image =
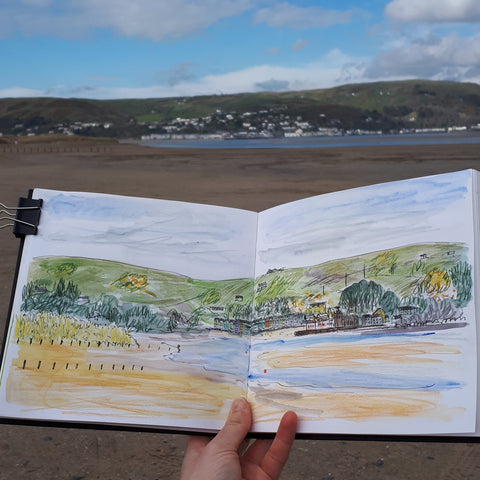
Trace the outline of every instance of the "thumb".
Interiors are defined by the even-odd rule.
[[[250,406],[245,398],[238,398],[233,402],[226,422],[224,426],[217,435],[212,442],[214,442],[226,449],[237,450],[247,434],[251,426],[252,416]]]

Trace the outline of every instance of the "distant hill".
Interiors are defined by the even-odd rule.
[[[239,131],[249,122],[259,131],[259,125],[270,125],[273,134],[281,132],[280,125],[296,120],[307,123],[313,128],[336,128],[340,130],[358,129],[388,132],[403,129],[460,126],[472,126],[480,123],[480,84],[410,80],[394,82],[382,82],[346,85],[329,89],[274,93],[269,92],[173,98],[106,100],[45,98],[14,98],[0,99],[0,132],[4,134],[23,134],[66,131],[88,136],[137,137],[153,131],[163,132],[174,129],[175,119],[201,119],[194,123],[184,122],[179,131],[190,133],[214,133],[220,131]]]

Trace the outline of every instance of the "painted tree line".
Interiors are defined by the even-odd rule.
[[[116,295],[102,293],[98,298],[92,298],[82,295],[79,286],[72,281],[62,277],[53,282],[39,281],[30,281],[23,287],[21,311],[27,313],[37,313],[46,312],[61,316],[69,316],[94,322],[99,325],[105,325],[114,324],[129,331],[158,333],[165,332],[172,332],[178,329],[189,330],[199,326],[203,322],[212,322],[216,314],[210,307],[221,300],[220,294],[216,288],[207,289],[192,301],[198,306],[188,313],[176,308],[171,308],[162,313],[156,308],[146,304],[120,301]],[[126,274],[114,281],[112,285],[130,292],[145,293],[155,296],[152,292],[148,291],[148,281],[143,276],[132,274]],[[249,318],[252,311],[251,305],[247,303],[233,303],[226,306],[219,315],[229,318]]]
[[[418,324],[459,319],[462,315],[462,308],[468,304],[472,297],[472,282],[471,267],[466,261],[460,261],[447,270],[433,266],[427,273],[419,274],[424,267],[422,262],[413,265],[411,275],[412,279],[407,288],[402,288],[409,293],[402,295],[391,289],[384,288],[380,279],[395,276],[397,267],[397,256],[391,252],[385,252],[374,259],[370,272],[374,280],[363,279],[347,286],[341,291],[338,303],[331,303],[332,297],[328,292],[318,293],[307,292],[302,299],[283,296],[283,292],[289,287],[284,278],[274,278],[267,287],[256,297],[255,314],[256,319],[287,316],[293,313],[302,313],[308,317],[314,315],[324,315],[339,309],[343,315],[354,315],[359,318],[365,315],[371,315],[380,309],[387,318],[392,319],[406,310],[401,307],[409,307],[409,321]],[[271,298],[271,291],[275,291],[275,295]]]
[[[155,307],[146,304],[120,301],[116,295],[104,293],[95,298],[82,295],[79,286],[66,278],[76,270],[76,265],[63,263],[51,268],[49,273],[55,280],[40,280],[28,282],[23,289],[21,310],[26,313],[46,312],[58,315],[67,315],[105,325],[114,324],[129,331],[144,332],[172,332],[178,329],[190,330],[205,323],[213,323],[214,318],[246,320],[288,315],[299,310],[299,300],[282,296],[289,283],[286,279],[273,279],[261,292],[257,292],[255,305],[248,301],[234,302],[217,309],[222,299],[218,288],[205,289],[195,298],[188,301],[193,309],[187,313],[182,309],[174,307],[161,312]],[[408,295],[401,297],[394,291],[384,288],[379,281],[363,279],[344,288],[340,295],[338,306],[344,314],[364,315],[371,314],[380,308],[388,318],[397,315],[401,306],[413,306],[415,323],[421,323],[460,318],[463,308],[471,300],[472,284],[471,265],[461,260],[447,270],[432,268],[428,273],[417,276],[410,286]],[[145,293],[155,297],[154,292],[150,291],[147,276],[126,272],[113,282],[112,287],[131,293]],[[395,256],[384,254],[374,261],[383,268],[378,268],[377,276],[394,275],[396,260]]]
[[[153,330],[170,330],[174,328],[175,319],[161,317],[148,306],[131,303],[121,303],[115,295],[102,294],[97,300],[82,296],[79,287],[74,282],[61,278],[53,283],[50,288],[46,287],[43,282],[32,281],[27,283],[23,289],[21,310],[26,313],[33,313],[46,312],[58,315],[66,315],[95,322],[99,325],[107,325],[112,323],[131,331],[145,332]]]
[[[406,306],[415,308],[415,313],[411,314],[413,323],[423,323],[456,319],[461,317],[462,310],[472,298],[472,285],[471,266],[466,262],[459,262],[447,271],[435,268],[430,271],[421,279],[415,282],[412,289],[412,294],[401,298],[393,290],[385,290],[382,285],[374,281],[362,280],[347,287],[343,290],[340,297],[339,306],[344,313],[352,313],[360,316],[372,313],[379,308],[389,317],[399,313],[399,307]]]

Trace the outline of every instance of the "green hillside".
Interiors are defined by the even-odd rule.
[[[292,118],[300,117],[318,127],[367,128],[387,130],[410,127],[444,127],[454,125],[475,125],[480,122],[480,84],[410,80],[406,81],[344,85],[336,88],[291,92],[268,92],[174,98],[102,100],[46,98],[20,98],[0,99],[0,131],[4,133],[24,133],[30,129],[41,132],[46,132],[59,125],[70,126],[77,122],[102,124],[101,131],[94,127],[83,129],[80,134],[94,136],[103,135],[122,137],[134,136],[149,130],[143,123],[167,123],[177,118],[195,119],[222,114],[242,115],[248,112],[264,118],[277,119],[286,115]],[[102,127],[106,124],[112,125],[106,132]]]

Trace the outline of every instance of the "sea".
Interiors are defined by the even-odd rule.
[[[226,139],[222,140],[201,139],[187,140],[180,140],[142,141],[141,145],[157,148],[233,149],[269,149],[330,148],[353,147],[409,146],[438,145],[480,144],[480,130],[478,131],[426,134],[368,135],[323,136],[309,137],[279,138]]]

